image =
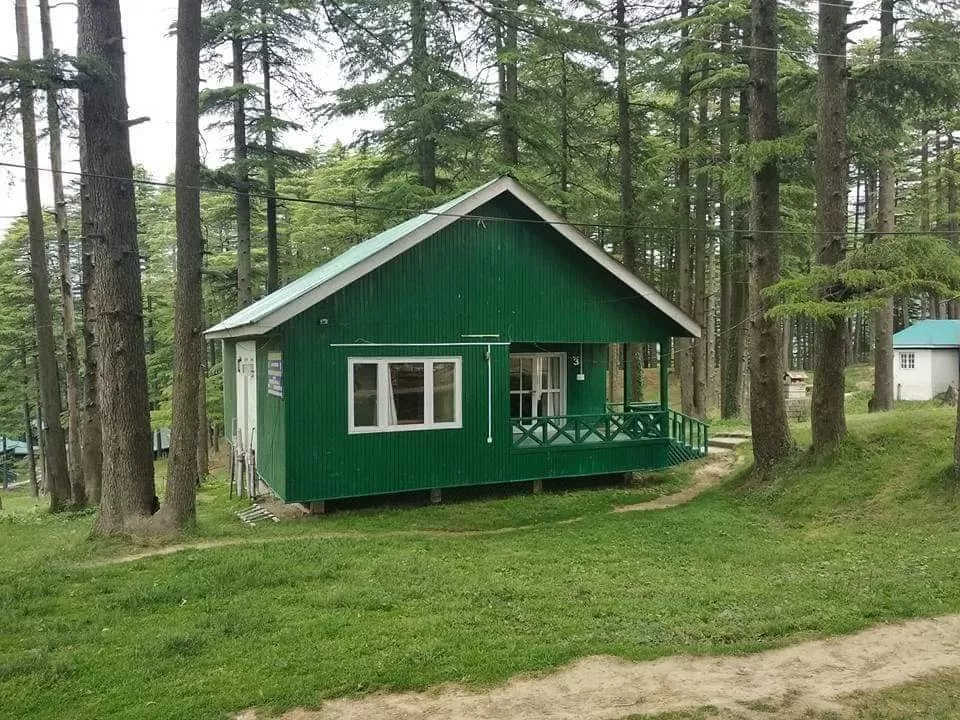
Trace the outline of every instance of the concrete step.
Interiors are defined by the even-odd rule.
[[[747,428],[739,429],[733,428],[735,429],[716,429],[716,437],[734,437],[751,439],[751,430]]]
[[[733,451],[730,448],[714,446],[711,444],[708,448],[708,455],[712,456],[719,455],[727,454]]]
[[[709,445],[713,447],[729,449],[733,449],[742,444],[750,442],[750,437],[721,435],[709,439]]]

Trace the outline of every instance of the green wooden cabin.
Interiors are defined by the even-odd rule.
[[[672,337],[699,337],[700,329],[692,320],[509,177],[501,177],[370,239],[212,327],[205,336],[223,341],[225,410],[228,438],[266,484],[284,501],[305,503],[367,495],[663,468],[706,454],[707,427],[668,408],[667,371]],[[659,403],[611,402],[607,398],[609,344],[628,342],[659,343],[661,362]]]

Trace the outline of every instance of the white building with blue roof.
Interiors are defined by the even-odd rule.
[[[929,319],[915,323],[894,335],[894,386],[896,400],[921,401],[930,400],[947,391],[951,385],[956,392],[960,383],[960,320],[935,320]]]

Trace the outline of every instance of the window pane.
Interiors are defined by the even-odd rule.
[[[375,427],[377,423],[377,365],[371,363],[353,364],[354,427]]]
[[[515,391],[519,391],[521,388],[521,363],[520,359],[514,356],[511,356],[510,361],[510,390]]]
[[[434,423],[451,423],[456,421],[455,376],[455,362],[433,362]]]
[[[424,381],[424,363],[418,363],[389,363],[389,370],[391,390],[391,401],[389,409],[389,420],[391,425],[425,424]]]

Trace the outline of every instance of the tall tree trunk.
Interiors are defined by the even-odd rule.
[[[211,431],[207,410],[206,384],[207,376],[207,365],[202,363],[199,374],[198,405],[197,409],[198,417],[198,428],[199,434],[197,448],[197,466],[198,478],[201,483],[209,474],[209,458]]]
[[[261,66],[263,81],[263,112],[265,124],[264,135],[264,147],[266,155],[265,172],[265,180],[267,193],[266,208],[267,290],[268,294],[279,288],[279,248],[277,222],[276,178],[275,155],[275,130],[273,124],[271,81],[271,54],[266,10],[264,6],[261,10]]]
[[[831,267],[843,258],[845,244],[848,163],[846,144],[846,104],[847,82],[846,54],[847,6],[826,0],[819,2],[819,76],[816,175],[817,179],[817,263]],[[813,447],[816,452],[830,452],[836,448],[846,430],[844,406],[844,345],[845,323],[836,318],[817,322],[814,344],[814,382],[811,411]],[[833,287],[822,290],[826,300],[843,289]]]
[[[30,397],[30,377],[26,349],[21,349],[21,364],[23,373],[22,380],[23,408],[25,439],[27,450],[28,480],[31,496],[36,499],[39,495],[39,489],[36,464],[34,453],[34,444],[33,421]]]
[[[170,452],[165,499],[158,521],[165,528],[180,528],[196,523],[196,489],[199,481],[198,468],[199,417],[198,412],[202,344],[201,333],[201,279],[202,247],[199,190],[200,178],[199,87],[201,0],[179,0],[177,28],[176,157],[176,190],[177,264],[174,323],[174,370],[173,374]]]
[[[625,0],[617,0],[615,9],[617,61],[617,103],[618,125],[620,215],[622,247],[622,261],[625,267],[634,274],[638,274],[636,231],[635,226],[635,197],[633,179],[633,167],[629,81],[627,70],[627,46],[626,5]],[[625,350],[626,359],[631,365],[628,375],[632,380],[631,387],[624,392],[633,400],[639,400],[642,392],[642,364],[640,360],[640,344],[630,342]]]
[[[929,180],[929,141],[927,129],[923,128],[921,132],[920,181],[921,210],[920,217],[920,229],[925,232],[931,229],[931,211]]]
[[[743,372],[747,353],[747,315],[749,299],[749,271],[747,261],[747,243],[742,230],[749,225],[749,214],[740,203],[732,215],[731,224],[736,227],[729,239],[732,245],[729,254],[729,266],[732,274],[728,281],[730,285],[730,309],[729,328],[725,336],[725,378],[723,385],[725,394],[721,411],[724,418],[740,417],[745,406],[743,400],[748,387],[748,373]],[[749,85],[744,85],[740,92],[738,113],[737,132],[740,144],[745,146],[749,139],[749,113],[750,102]],[[745,44],[750,45],[749,20],[741,31]],[[749,63],[749,50],[744,50],[744,61]]]
[[[56,223],[58,235],[58,247],[66,388],[66,397],[68,413],[68,464],[73,505],[79,507],[85,506],[87,500],[82,461],[82,432],[81,425],[79,360],[73,294],[73,279],[71,267],[71,250],[62,173],[61,129],[58,98],[56,90],[48,89],[46,93],[48,128]],[[39,4],[44,58],[53,62],[55,54],[50,18],[49,0],[40,0]]]
[[[82,128],[87,166],[83,168],[90,191],[91,236],[94,246],[99,362],[99,397],[102,423],[103,463],[101,503],[93,531],[102,534],[131,531],[153,511],[154,477],[147,386],[136,210],[130,153],[121,18],[118,0],[78,0],[78,54],[104,70],[95,83],[86,84],[80,92],[84,120]]]
[[[770,155],[751,176],[750,257],[750,401],[755,471],[763,478],[792,451],[792,441],[788,426],[784,400],[779,323],[769,315],[773,301],[762,292],[778,281],[780,273],[779,220],[779,170],[777,160]],[[750,141],[756,143],[776,141],[780,136],[777,87],[778,75],[778,53],[768,49],[778,46],[777,0],[753,0],[751,12],[750,93]]]
[[[81,175],[80,184],[81,247],[81,302],[83,318],[84,362],[82,456],[83,470],[89,502],[96,504],[100,503],[103,461],[102,446],[102,432],[99,408],[98,387],[98,350],[95,327],[96,323],[95,291],[91,209],[92,202],[88,180]],[[88,163],[83,133],[79,137],[79,150],[81,168],[87,167]],[[83,106],[81,101],[79,108],[79,126],[83,126]]]
[[[239,309],[252,303],[251,220],[251,203],[249,195],[250,186],[247,137],[246,100],[244,64],[244,42],[238,31],[231,41],[232,55],[232,78],[235,94],[233,104],[233,155],[237,176],[236,217],[237,241],[237,299]],[[233,10],[240,13],[239,0],[233,0]]]
[[[499,82],[498,112],[500,125],[503,164],[513,167],[519,165],[519,132],[517,120],[518,92],[518,33],[517,29],[518,17],[518,0],[498,0],[496,6],[498,46],[497,51],[498,76]]]
[[[721,168],[718,191],[720,318],[719,336],[720,372],[720,411],[723,418],[735,417],[730,399],[733,389],[730,375],[732,368],[731,356],[732,310],[734,280],[731,259],[733,246],[732,207],[727,197],[727,182],[725,173],[730,161],[731,129],[731,90],[728,83],[724,83],[720,89],[718,115],[718,163]],[[724,51],[729,47],[731,33],[730,22],[721,26],[721,44]]]
[[[570,171],[570,129],[569,112],[568,63],[566,52],[562,50],[560,58],[561,65],[560,122],[560,190],[562,194],[562,216],[567,218],[567,193],[570,187],[569,175]]]
[[[694,293],[694,318],[703,329],[703,334],[693,346],[694,386],[694,415],[702,419],[706,418],[708,394],[709,369],[708,364],[710,345],[707,287],[708,243],[707,235],[709,182],[706,149],[708,141],[708,97],[706,91],[701,91],[698,104],[697,147],[697,168],[695,202],[695,214]],[[706,79],[708,71],[705,67],[701,78]]]
[[[893,369],[894,355],[893,344],[894,322],[894,298],[887,298],[883,307],[876,311],[874,322],[874,393],[868,404],[870,412],[879,412],[892,410],[894,406],[894,386]],[[895,207],[896,199],[895,152],[889,146],[881,152],[878,176],[878,242],[889,242],[893,239],[890,234],[895,231]],[[894,0],[881,0],[880,15],[880,59],[893,58],[895,53]]]
[[[199,339],[201,344],[198,395],[198,428],[199,434],[197,448],[197,463],[198,477],[201,482],[208,476],[209,470],[210,425],[207,409],[207,369],[216,363],[216,358],[208,359],[206,351],[208,347],[212,350],[213,343],[208,343],[203,339],[202,330],[208,324],[204,311],[202,277],[202,248],[201,257],[200,272],[201,280],[199,289],[200,299],[200,324],[201,332]],[[203,238],[201,233],[200,239],[202,243]],[[210,357],[214,356],[211,351]]]
[[[425,0],[410,0],[411,36],[411,82],[415,105],[418,109],[420,118],[417,124],[418,179],[421,185],[432,190],[436,190],[436,140],[433,114],[427,111],[429,105],[430,77],[429,58],[427,44],[427,22]]]
[[[48,467],[51,511],[58,512],[70,505],[72,494],[66,453],[64,432],[60,422],[60,392],[47,267],[46,241],[39,184],[37,142],[33,90],[25,82],[20,89],[20,108],[22,127],[31,272],[37,341],[40,399],[50,427],[47,434],[48,454]],[[28,11],[25,0],[16,0],[15,11],[19,62],[30,62]]]
[[[679,155],[677,177],[677,204],[678,230],[676,258],[679,306],[685,312],[694,315],[691,281],[692,272],[690,234],[690,163],[688,154],[690,143],[690,109],[691,77],[689,71],[683,66],[680,77],[677,110],[678,116],[678,147]],[[693,353],[693,342],[688,338],[678,338],[675,342],[675,355],[680,377],[682,413],[693,416],[696,412],[695,399],[695,381]],[[685,22],[681,27],[681,53],[686,53],[689,28]],[[689,14],[689,0],[680,0],[680,18],[685,21]]]
[[[946,188],[947,220],[946,224],[949,242],[956,249],[960,249],[960,217],[958,217],[958,185],[956,179],[957,172],[956,161],[955,141],[952,129],[948,129],[945,146],[947,171],[946,176]]]
[[[36,418],[38,453],[38,482],[40,494],[48,493],[49,489],[47,470],[47,455],[46,434],[40,399],[38,390],[36,401]],[[39,370],[36,363],[36,357],[34,357],[35,380],[39,386]]]

